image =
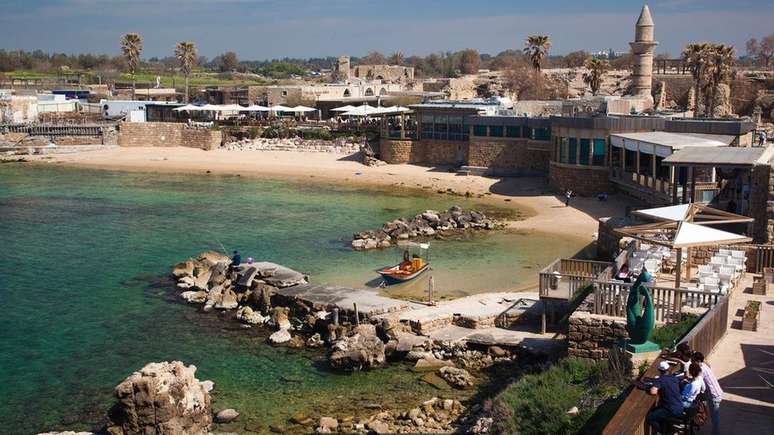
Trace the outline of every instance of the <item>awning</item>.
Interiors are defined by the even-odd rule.
[[[706,226],[693,224],[688,222],[681,222],[675,234],[672,245],[673,248],[681,248],[697,246],[703,246],[719,244],[730,244],[750,242],[752,239],[746,236],[716,229]]]
[[[774,146],[766,147],[718,147],[709,149],[705,148],[687,148],[675,153],[662,162],[666,165],[695,166],[730,167],[745,167],[749,168],[758,164],[768,164],[774,157]]]
[[[654,208],[643,210],[639,210],[632,212],[635,214],[650,218],[653,218],[658,220],[677,221],[681,221],[686,220],[689,211],[691,207],[691,204],[682,204],[680,205]]]
[[[619,148],[623,148],[630,151],[637,151],[661,157],[668,157],[678,150],[694,147],[709,148],[720,147],[728,145],[728,141],[733,139],[726,136],[709,137],[711,135],[700,135],[679,133],[661,132],[641,132],[637,133],[623,133],[611,134],[610,139],[611,146]]]

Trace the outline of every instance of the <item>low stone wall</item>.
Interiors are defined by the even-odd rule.
[[[402,164],[409,163],[423,165],[448,165],[452,166],[467,161],[467,151],[465,142],[457,141],[423,140],[402,140],[380,139],[380,156],[383,161],[392,164]],[[463,154],[459,162],[458,155],[461,153]]]
[[[569,189],[579,196],[594,196],[603,192],[609,193],[613,189],[609,180],[609,169],[606,167],[598,167],[571,165],[554,162],[550,162],[549,167],[549,187],[555,191],[559,192],[563,192]]]
[[[205,128],[191,127],[183,123],[146,122],[136,123],[124,122],[119,125],[118,144],[123,147],[172,147],[181,146],[211,150],[219,147],[222,140],[222,132]]]
[[[468,146],[468,158],[467,165],[472,166],[492,168],[498,170],[503,170],[520,175],[543,175],[547,173],[550,154],[550,150],[541,143],[527,139],[501,139],[472,137]]]
[[[751,172],[750,205],[750,214],[755,220],[753,224],[753,232],[752,236],[755,243],[769,243],[774,241],[774,180],[771,176],[771,169],[769,165],[755,165]]]
[[[322,140],[318,139],[310,140],[299,138],[282,139],[266,138],[258,138],[254,139],[246,139],[226,144],[225,147],[227,150],[248,151],[252,150],[267,151],[282,151],[315,152],[345,154],[349,155],[360,151],[361,143],[343,139],[327,140]]]
[[[625,319],[599,315],[595,315],[585,312],[574,312],[569,320],[568,347],[568,356],[598,360],[606,360],[611,348],[622,340],[628,337]]]
[[[62,137],[52,137],[51,139],[54,144],[61,146],[84,145],[97,145],[102,144],[103,136],[64,136]]]
[[[411,162],[411,157],[414,141],[410,140],[400,140],[380,139],[380,158],[387,163],[392,164],[406,164]]]

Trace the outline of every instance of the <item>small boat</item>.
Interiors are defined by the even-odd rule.
[[[377,271],[382,277],[386,284],[397,284],[412,280],[420,275],[430,268],[430,264],[427,255],[423,257],[422,253],[429,250],[429,244],[423,243],[421,244],[411,243],[404,253],[403,261],[393,266],[384,268]],[[412,247],[418,247],[420,254],[411,253]]]

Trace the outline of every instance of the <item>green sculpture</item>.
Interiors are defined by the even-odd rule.
[[[629,334],[629,342],[626,349],[636,353],[655,351],[660,349],[657,344],[649,341],[653,332],[655,325],[655,315],[653,301],[649,291],[642,283],[652,281],[652,275],[643,269],[631,288],[627,300],[626,308],[627,316],[627,330]],[[641,305],[641,297],[645,299]]]

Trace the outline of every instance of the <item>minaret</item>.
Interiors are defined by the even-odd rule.
[[[629,42],[634,59],[633,73],[631,78],[632,84],[632,95],[646,98],[652,103],[653,99],[651,94],[654,51],[658,43],[654,39],[654,24],[648,6],[644,4],[635,28],[635,42]]]

